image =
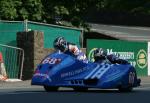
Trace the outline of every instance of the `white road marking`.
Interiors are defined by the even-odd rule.
[[[19,93],[13,92],[6,92],[0,93],[0,95],[15,95],[22,94],[33,93],[31,94],[36,93],[38,92],[34,92],[30,91],[32,92],[17,92]]]
[[[133,88],[136,90],[150,90],[150,87],[135,87],[137,88]]]
[[[141,83],[141,85],[149,84],[150,86],[150,83]]]

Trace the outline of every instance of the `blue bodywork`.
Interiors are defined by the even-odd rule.
[[[130,86],[131,87],[136,87],[140,85],[140,79],[137,79],[135,68],[128,63],[126,64],[118,64],[102,63],[100,64],[91,62],[87,63],[80,61],[73,57],[69,55],[58,52],[54,52],[43,59],[39,65],[38,65],[32,78],[31,84],[34,85],[50,86],[65,87],[81,87],[94,88],[109,89],[123,87],[125,88]]]

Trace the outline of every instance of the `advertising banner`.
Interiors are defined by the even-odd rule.
[[[128,60],[136,69],[138,76],[147,76],[148,74],[148,63],[147,42],[135,42],[131,41],[115,40],[104,40],[92,39],[88,39],[87,42],[87,53],[88,57],[92,62],[93,60],[93,53],[92,51],[96,48],[102,48],[106,50],[107,51],[107,55],[112,54],[112,53],[116,55],[117,57],[119,54],[119,58]]]
[[[148,75],[150,75],[150,42],[148,42]]]

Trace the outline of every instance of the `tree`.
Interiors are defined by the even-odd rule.
[[[137,12],[135,13],[149,13],[150,9],[150,1],[148,0],[99,0],[101,1],[97,4],[99,4],[98,6],[106,10],[113,11],[128,12],[133,13]]]
[[[0,19],[15,20],[22,20],[26,19],[34,21],[44,22],[48,23],[52,23],[60,25],[74,26],[79,27],[88,28],[88,26],[84,20],[85,15],[90,11],[92,12],[102,10],[113,11],[126,12],[135,13],[139,13],[150,14],[150,1],[148,0],[0,0]]]
[[[17,7],[21,5],[21,2],[18,0],[1,0],[0,3],[0,19],[14,20],[18,17],[16,6]]]
[[[79,27],[83,27],[88,28],[88,26],[83,19],[84,16],[91,7],[96,7],[96,4],[101,0],[43,0],[42,2],[45,8],[46,16],[47,14],[46,21],[53,21],[57,19],[62,20],[60,21],[65,21],[63,25],[67,25],[65,23],[67,22],[72,24],[74,26]]]
[[[0,3],[0,15],[1,13],[0,17],[1,19],[14,20],[23,20],[27,19],[35,21],[41,21],[44,19],[42,18],[44,14],[43,10],[43,6],[41,2],[41,0],[21,0],[23,1],[19,0],[1,0]]]
[[[18,11],[20,15],[21,20],[22,19],[26,19],[34,21],[43,21],[43,14],[44,16],[43,7],[41,0],[22,0],[22,5],[19,11]]]

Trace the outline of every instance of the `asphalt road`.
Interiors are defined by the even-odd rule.
[[[41,88],[37,88],[31,89],[23,88],[19,90],[9,90],[9,89],[5,91],[0,93],[0,99],[1,103],[11,103],[9,102],[16,103],[26,103],[30,102],[39,103],[51,103],[49,102],[56,103],[66,102],[69,103],[80,103],[78,102],[91,103],[102,102],[109,103],[113,102],[114,103],[132,103],[130,102],[141,103],[150,102],[150,90],[135,90],[134,92],[128,93],[121,93],[115,90],[90,90],[87,92],[75,92],[71,90],[61,90],[57,92],[46,92]]]
[[[150,78],[145,78],[147,79],[143,79],[142,85],[139,87],[134,89],[134,91],[129,93],[121,93],[117,91],[119,90],[109,90],[91,89],[86,92],[76,92],[74,91],[70,88],[60,88],[58,92],[45,92],[45,90],[40,86],[32,86],[30,85],[30,81],[21,82],[17,83],[0,83],[0,103],[26,103],[30,102],[39,103],[65,103],[77,103],[81,102],[86,103],[95,103],[99,102],[110,103],[133,103],[131,102],[140,103],[144,103],[148,102],[150,103]]]
[[[94,29],[106,31],[116,32],[129,35],[142,36],[150,36],[150,32],[149,34],[150,30],[150,27],[138,27],[124,26],[120,26],[108,25],[94,24],[89,24],[93,27],[91,28]]]
[[[93,31],[94,31],[107,35],[118,38],[125,40],[132,40],[136,41],[134,40],[143,41],[150,41],[150,28],[148,27],[138,27],[124,26],[120,26],[108,25],[94,24],[90,24],[92,28],[90,29]]]

